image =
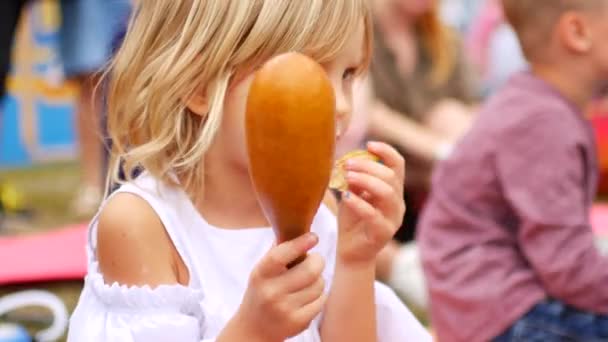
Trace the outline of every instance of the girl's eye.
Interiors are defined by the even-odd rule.
[[[347,69],[346,69],[342,77],[343,77],[343,80],[347,81],[353,79],[356,74],[356,68],[349,68]]]

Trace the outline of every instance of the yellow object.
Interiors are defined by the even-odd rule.
[[[15,188],[9,185],[3,184],[0,188],[0,201],[5,210],[9,212],[11,211],[15,212],[20,210],[24,208],[24,201],[23,197],[19,191]]]
[[[342,192],[346,191],[348,189],[348,185],[346,179],[346,174],[345,165],[348,160],[358,158],[370,160],[377,162],[381,160],[377,156],[367,151],[363,150],[356,150],[348,153],[336,161],[335,165],[333,169],[330,181],[329,188],[335,190]]]

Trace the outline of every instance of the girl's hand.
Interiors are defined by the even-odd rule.
[[[343,194],[339,212],[339,233],[337,257],[337,262],[343,265],[366,264],[374,263],[377,255],[392,238],[402,223],[405,206],[403,196],[405,173],[405,163],[403,157],[392,147],[383,143],[372,142],[368,144],[368,151],[379,157],[382,163],[360,159],[351,159],[346,163],[347,179],[349,190]]]
[[[273,247],[255,268],[252,272],[244,298],[233,323],[237,325],[248,341],[282,341],[298,334],[307,328],[311,322],[322,310],[325,300],[322,272],[324,268],[324,261],[322,257],[316,254],[308,254],[305,260],[291,269],[287,266],[303,255],[318,243],[318,237],[310,233],[293,240]]]

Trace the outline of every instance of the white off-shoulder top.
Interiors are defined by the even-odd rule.
[[[145,173],[134,181],[124,185],[114,193],[130,193],[139,196],[149,204],[160,218],[168,234],[189,271],[190,279],[188,286],[172,285],[155,287],[131,287],[118,284],[105,284],[96,259],[96,239],[97,217],[90,224],[87,250],[89,267],[83,291],[76,309],[71,318],[68,338],[69,342],[92,341],[110,341],[114,342],[139,341],[151,342],[158,341],[214,341],[238,308],[246,289],[251,270],[273,244],[275,238],[272,229],[267,227],[236,230],[221,229],[208,224],[194,207],[186,194],[180,189],[166,185]],[[422,342],[431,341],[429,334],[390,289],[377,282],[375,287],[379,342]],[[323,256],[327,262],[323,275],[328,292],[332,282],[336,253],[337,219],[327,207],[321,205],[312,225],[312,230],[320,237],[320,242],[312,251]],[[294,342],[321,342],[319,331],[319,317],[311,323],[308,329],[287,341]]]

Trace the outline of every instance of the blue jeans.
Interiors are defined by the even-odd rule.
[[[579,310],[568,306],[560,301],[552,300],[547,300],[537,305],[503,334],[495,339],[494,342],[514,342],[518,341],[533,342],[593,342],[608,341],[608,316],[604,315],[599,315]]]
[[[114,39],[128,20],[130,9],[130,3],[126,0],[61,0],[60,5],[62,21],[60,28],[60,41],[59,48],[65,73],[69,77],[96,73],[105,66],[112,55]]]

